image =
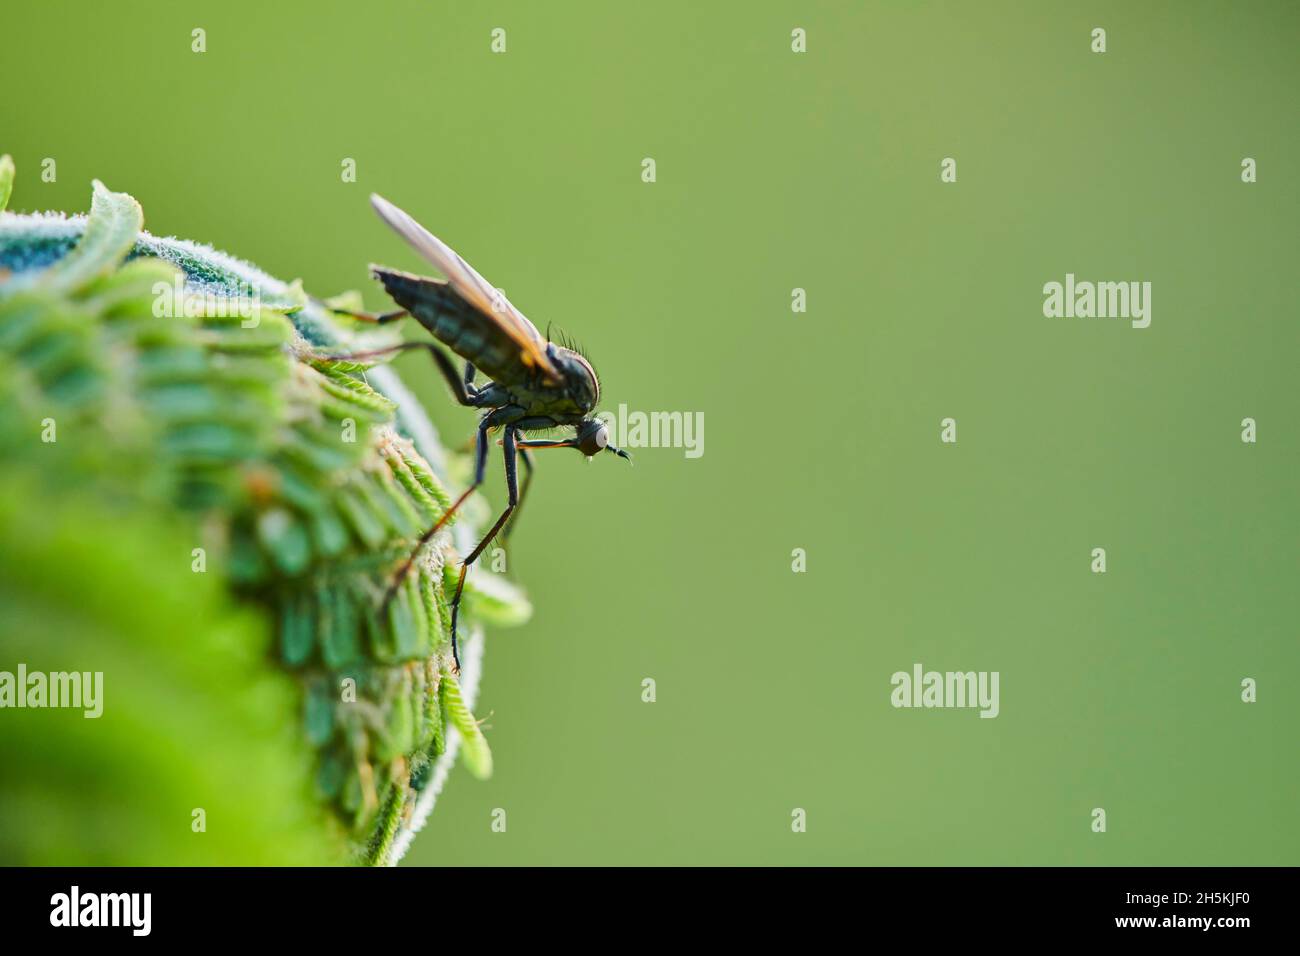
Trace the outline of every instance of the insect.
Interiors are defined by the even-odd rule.
[[[440,519],[423,534],[388,586],[383,605],[386,609],[422,549],[484,481],[490,432],[501,428],[507,492],[507,507],[463,562],[451,607],[452,655],[459,668],[457,637],[458,611],[467,571],[502,529],[508,537],[533,477],[532,449],[571,447],[590,458],[605,450],[630,461],[629,453],[610,444],[606,424],[590,416],[600,397],[600,384],[594,368],[580,352],[544,339],[533,324],[454,251],[397,206],[372,193],[371,204],[386,223],[447,278],[439,280],[373,265],[370,270],[401,309],[375,316],[350,311],[345,314],[383,324],[410,316],[466,363],[460,372],[444,350],[432,342],[405,342],[385,349],[334,358],[357,360],[408,349],[427,349],[460,405],[485,410],[477,427],[474,480]],[[526,438],[526,432],[568,426],[575,430],[571,438]],[[517,461],[522,461],[525,472],[522,493],[518,484]],[[491,379],[482,385],[475,383],[480,371]]]

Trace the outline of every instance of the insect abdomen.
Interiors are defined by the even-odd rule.
[[[409,312],[426,329],[446,346],[496,380],[509,382],[518,377],[519,363],[511,358],[517,358],[518,348],[492,319],[468,304],[446,282],[372,266],[372,272],[383,284],[390,297]]]

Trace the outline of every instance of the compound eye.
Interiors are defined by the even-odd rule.
[[[600,449],[604,449],[608,443],[608,428],[602,423],[598,428],[595,435],[595,444]]]

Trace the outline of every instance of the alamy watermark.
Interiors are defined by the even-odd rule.
[[[153,315],[158,318],[197,317],[240,318],[242,328],[256,328],[260,322],[262,305],[260,292],[257,288],[241,283],[230,293],[202,292],[187,290],[184,277],[178,273],[173,282],[155,282],[152,288],[153,296]]]
[[[595,417],[605,423],[608,430],[610,443],[621,448],[682,448],[687,459],[700,458],[704,453],[704,412],[657,411],[653,412],[629,411],[627,404],[619,404],[617,412],[601,411]]]
[[[922,663],[914,663],[912,672],[898,671],[891,676],[891,705],[896,708],[979,708],[981,718],[996,718],[1000,712],[999,695],[1000,672],[952,672],[924,671]]]
[[[1051,318],[1114,318],[1129,319],[1133,328],[1145,329],[1150,326],[1152,318],[1152,283],[1148,281],[1076,281],[1074,273],[1067,273],[1064,283],[1052,281],[1043,286],[1043,316]]]
[[[16,672],[0,671],[0,708],[83,708],[83,717],[90,719],[99,718],[103,712],[103,672],[28,672],[25,663],[18,663]]]
[[[148,936],[151,931],[151,892],[103,893],[83,892],[74,884],[68,893],[56,893],[51,898],[50,925],[54,927],[128,927],[134,936]]]

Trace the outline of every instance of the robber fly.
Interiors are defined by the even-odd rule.
[[[402,210],[374,193],[370,201],[381,218],[447,278],[439,280],[372,265],[370,270],[401,309],[375,316],[347,311],[356,318],[384,324],[410,316],[467,363],[459,372],[446,352],[433,342],[413,342],[339,358],[355,360],[413,348],[427,348],[460,405],[486,410],[478,423],[473,482],[421,538],[394,577],[383,600],[386,609],[422,549],[484,480],[491,431],[501,427],[507,491],[507,507],[463,562],[451,610],[453,656],[458,667],[457,629],[458,611],[467,572],[521,504],[532,479],[533,465],[529,450],[571,446],[590,458],[605,450],[630,461],[629,453],[608,443],[608,430],[602,421],[589,417],[599,400],[600,383],[591,364],[579,352],[544,339],[533,324],[456,253]],[[528,439],[525,432],[572,425],[573,437]],[[525,475],[522,494],[517,479],[517,458],[523,461]],[[485,384],[474,384],[479,370],[490,378]]]

